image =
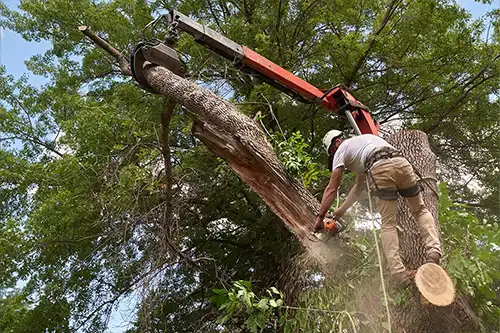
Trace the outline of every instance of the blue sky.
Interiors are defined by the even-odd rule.
[[[30,83],[37,85],[43,84],[45,81],[43,77],[30,74],[27,69],[24,62],[34,55],[43,53],[51,47],[51,43],[49,41],[45,41],[38,43],[25,41],[21,35],[9,30],[2,30],[0,34],[0,64],[6,67],[8,73],[18,77],[24,74],[29,74],[29,79]],[[3,0],[3,3],[12,9],[16,9],[20,1],[16,0]]]
[[[17,78],[24,74],[28,75],[30,83],[34,85],[41,85],[47,82],[44,77],[34,75],[28,72],[24,62],[32,56],[43,53],[51,47],[50,41],[34,42],[27,42],[18,34],[9,30],[2,30],[0,33],[0,64],[6,67],[7,73],[13,75]],[[132,296],[122,302],[112,315],[109,332],[117,333],[125,331],[126,327],[122,326],[130,321],[130,314],[133,313],[134,304],[137,296]],[[456,0],[460,5],[470,11],[474,19],[478,18],[485,14],[488,10],[499,6],[499,0],[493,0],[493,5],[487,5],[470,0]],[[12,9],[16,9],[19,4],[19,0],[3,0],[4,3]]]

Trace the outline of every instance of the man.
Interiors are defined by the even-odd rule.
[[[314,228],[316,232],[323,228],[323,220],[335,198],[339,187],[344,169],[348,169],[356,174],[356,183],[349,193],[344,203],[334,210],[333,216],[340,217],[357,201],[364,188],[367,174],[371,185],[377,198],[377,205],[382,218],[381,233],[382,244],[385,256],[388,262],[391,274],[398,283],[406,283],[416,272],[407,270],[403,264],[399,252],[399,242],[396,225],[397,201],[399,194],[406,199],[416,220],[426,248],[427,261],[439,264],[441,256],[441,245],[432,215],[425,206],[421,192],[421,188],[418,184],[416,175],[411,165],[394,147],[378,136],[366,134],[343,140],[341,131],[330,130],[323,139],[323,143],[328,154],[329,169],[332,171],[329,183],[325,189],[319,213],[316,219]]]

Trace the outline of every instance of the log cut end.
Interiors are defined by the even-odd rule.
[[[455,289],[452,281],[444,269],[437,264],[427,263],[419,267],[415,277],[415,281],[418,288],[423,297],[432,304],[439,306],[448,306],[455,300]]]

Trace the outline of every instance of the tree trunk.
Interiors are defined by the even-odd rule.
[[[198,138],[213,152],[218,156],[226,160],[229,165],[266,203],[286,224],[290,231],[296,235],[301,243],[306,249],[310,249],[316,242],[309,236],[316,214],[319,209],[319,203],[301,184],[287,176],[283,166],[278,159],[272,147],[266,138],[264,133],[256,122],[240,112],[231,104],[214,93],[176,75],[164,68],[159,66],[146,68],[145,75],[150,86],[170,99],[182,105],[187,109],[194,121],[193,134]]]
[[[477,332],[480,328],[479,321],[470,307],[465,297],[458,295],[454,303],[446,307],[439,307],[421,304],[418,290],[413,285],[412,290],[413,297],[402,307],[396,307],[392,309],[393,320],[396,332],[418,333],[453,332]],[[427,136],[424,132],[412,130],[405,130],[390,135],[387,141],[402,151],[411,163],[421,174],[425,181],[423,196],[427,207],[437,222],[437,206],[436,171],[436,158],[429,146]],[[407,269],[415,269],[425,262],[426,254],[422,239],[419,233],[417,224],[409,208],[404,199],[398,199],[398,218],[401,257]],[[439,229],[438,222],[435,226]]]

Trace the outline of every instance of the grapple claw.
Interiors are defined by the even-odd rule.
[[[137,45],[132,53],[131,60],[131,71],[134,78],[142,89],[146,90],[152,93],[158,93],[157,91],[153,90],[147,81],[144,75],[144,69],[148,66],[161,66],[167,68],[175,74],[184,77],[186,71],[184,63],[179,59],[176,51],[159,40],[152,40],[154,41],[142,42]]]

